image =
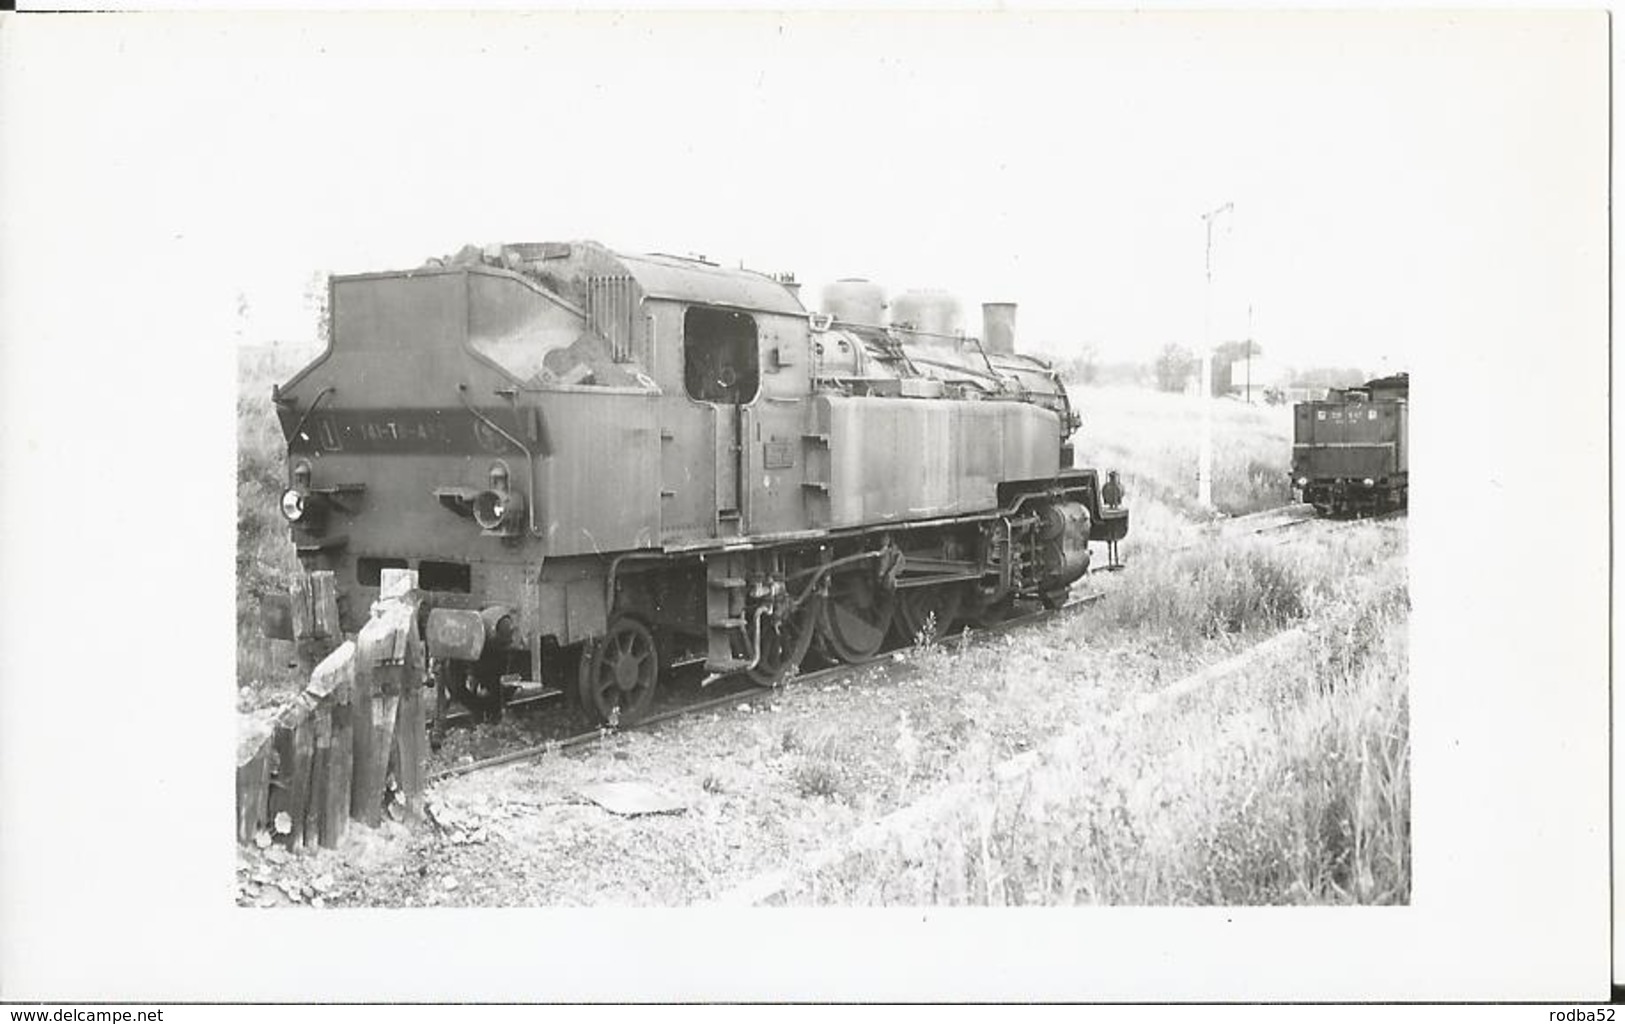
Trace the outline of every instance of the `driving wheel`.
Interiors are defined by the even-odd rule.
[[[841,661],[850,664],[869,660],[878,653],[885,640],[894,615],[895,593],[883,587],[872,571],[862,570],[835,575],[826,598],[819,632],[828,652]]]
[[[586,712],[599,723],[611,725],[629,724],[643,717],[653,702],[658,675],[659,660],[653,636],[645,626],[632,617],[618,616],[610,624],[605,634],[583,645],[578,684],[581,703]]]
[[[964,603],[965,589],[963,584],[950,583],[931,586],[904,588],[897,592],[893,633],[898,642],[907,645],[935,643],[950,632],[959,616]]]

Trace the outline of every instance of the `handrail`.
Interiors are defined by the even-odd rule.
[[[540,537],[544,534],[537,529],[535,516],[536,504],[536,471],[535,457],[528,447],[474,407],[467,398],[468,384],[459,382],[458,387],[459,398],[463,405],[473,416],[511,444],[518,448],[527,458],[527,517],[530,536]]]
[[[305,424],[323,400],[328,396],[336,392],[336,386],[330,385],[320,390],[310,405],[295,424],[291,433],[295,437],[300,435]]]

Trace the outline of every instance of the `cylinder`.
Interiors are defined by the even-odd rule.
[[[892,304],[891,323],[898,326],[906,326],[919,333],[934,338],[953,338],[962,334],[963,330],[961,305],[956,297],[945,291],[934,289],[910,289],[897,297]]]
[[[885,289],[880,285],[861,278],[845,278],[825,286],[821,302],[822,312],[844,323],[874,326],[883,326],[887,304]]]
[[[1017,305],[1010,302],[991,302],[982,304],[983,316],[983,336],[982,340],[985,351],[991,354],[1015,354],[1014,335]]]

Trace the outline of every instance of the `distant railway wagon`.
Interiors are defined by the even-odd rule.
[[[1408,492],[1408,373],[1372,380],[1358,387],[1330,390],[1325,400],[1296,404],[1291,475],[1300,500],[1314,505],[1323,514],[1363,514],[1407,508]]]
[[[908,292],[890,302],[878,284],[854,279],[833,283],[816,313],[803,306],[795,281],[681,257],[619,253],[588,241],[471,247],[413,270],[340,276],[330,281],[331,334],[327,351],[273,393],[288,447],[288,487],[281,506],[304,569],[335,572],[343,628],[364,623],[386,568],[416,570],[431,667],[451,695],[478,710],[498,711],[508,682],[544,683],[544,661],[593,717],[613,724],[645,715],[665,666],[698,659],[714,674],[745,673],[768,686],[793,673],[813,644],[828,658],[855,663],[876,655],[884,641],[999,616],[1019,597],[1057,604],[1089,567],[1091,541],[1114,543],[1128,531],[1128,513],[1091,468],[1074,467],[1071,437],[1081,421],[1052,367],[1013,348],[1014,305],[987,303],[980,339],[958,329],[959,302],[940,292]]]

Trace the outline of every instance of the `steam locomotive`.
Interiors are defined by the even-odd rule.
[[[988,304],[980,340],[960,331],[958,302],[942,293],[907,293],[889,304],[879,285],[850,279],[828,287],[818,313],[803,308],[795,281],[681,256],[619,254],[591,241],[472,247],[412,270],[337,276],[329,281],[330,334],[326,351],[272,394],[288,448],[288,487],[280,502],[303,568],[335,572],[344,629],[360,628],[387,568],[416,569],[429,662],[453,697],[476,709],[499,709],[505,683],[564,676],[590,715],[606,723],[629,722],[647,713],[666,664],[701,659],[712,674],[744,673],[769,686],[796,672],[814,643],[825,657],[856,663],[876,655],[885,641],[997,618],[1021,597],[1056,604],[1090,567],[1090,541],[1116,542],[1128,532],[1127,509],[1102,505],[1097,471],[1071,467],[1078,416],[1050,366],[1013,350],[1014,305]]]

